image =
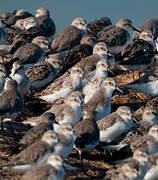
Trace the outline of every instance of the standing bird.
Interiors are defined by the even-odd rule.
[[[62,70],[61,73],[65,72],[70,68],[77,63],[82,59],[87,57],[88,56],[92,55],[93,51],[93,48],[96,43],[96,39],[93,36],[89,35],[84,35],[81,40],[79,44],[74,47],[67,53],[63,59],[63,63],[64,65]]]
[[[98,42],[105,42],[107,45],[109,49],[109,52],[114,55],[118,55],[124,48],[126,48],[130,40],[130,36],[129,32],[132,30],[139,31],[133,27],[132,22],[131,20],[127,19],[120,19],[116,24],[115,26],[108,26],[103,29],[103,30],[98,33],[97,38]]]
[[[154,35],[154,39],[156,39],[158,36],[158,19],[154,18],[150,19],[144,22],[142,25],[138,26],[138,30],[139,30],[141,31],[139,32],[135,32],[134,35],[134,39],[138,38],[140,34],[140,32],[141,32],[144,31],[149,31]]]
[[[78,18],[74,19],[71,25],[64,28],[58,35],[54,37],[51,44],[51,48],[53,53],[62,51],[69,50],[78,44],[79,44],[81,39],[86,32],[87,23],[86,22],[83,18]]]
[[[73,91],[69,96],[65,97],[63,101],[62,102],[58,102],[57,100],[56,104],[53,105],[51,109],[48,110],[48,112],[51,112],[55,114],[56,120],[59,124],[68,123],[70,123],[73,128],[80,120],[82,115],[83,105],[83,96],[82,92],[78,91]]]
[[[87,108],[83,113],[82,120],[77,123],[74,128],[75,147],[79,153],[81,161],[81,157],[82,151],[88,151],[89,153],[99,144],[100,134],[99,129],[94,117],[94,112],[90,111]]]
[[[64,169],[62,165],[62,160],[59,154],[55,153],[54,153],[50,155],[46,163],[42,163],[37,167],[33,169],[32,170],[25,173],[20,180],[63,180],[64,178]]]
[[[63,160],[67,158],[72,151],[73,150],[74,142],[73,131],[72,127],[70,123],[64,123],[56,129],[56,131],[58,134],[58,138],[59,138],[58,142],[55,146],[55,153],[59,153],[61,157]]]
[[[39,8],[38,10],[37,8],[36,14],[37,15],[35,15],[38,22],[42,31],[44,36],[47,37],[53,36],[54,35],[56,31],[56,27],[54,22],[51,18],[49,12],[46,8]]]
[[[100,141],[103,142],[107,143],[111,143],[118,140],[120,137],[120,136],[124,134],[130,130],[134,124],[132,117],[133,114],[130,108],[126,106],[120,106],[117,110],[106,117],[103,118],[97,121],[98,126],[100,131]]]
[[[10,77],[18,83],[18,89],[22,97],[24,97],[27,92],[29,91],[30,87],[30,82],[29,78],[25,75],[24,70],[24,69],[23,65],[19,64],[19,62],[14,62],[12,66],[12,68],[11,72]]]
[[[103,59],[101,60],[100,60],[97,62],[95,74],[91,79],[83,88],[83,93],[85,97],[84,96],[84,101],[86,104],[100,87],[101,84],[104,79],[108,77],[108,72],[107,74],[108,68],[107,62]]]
[[[131,83],[127,84],[122,87],[126,88],[130,88],[138,92],[140,92],[150,96],[154,97],[158,95],[158,88],[157,90],[158,80],[157,78],[158,74],[158,67],[156,66],[148,72],[147,71],[145,75],[141,77],[137,80]]]
[[[133,157],[126,160],[120,164],[119,163],[119,167],[116,170],[115,174],[113,176],[112,174],[111,180],[139,180],[143,179],[145,175],[148,170],[148,160],[149,158],[147,154],[143,151],[140,151],[138,150],[134,152]]]
[[[3,91],[5,83],[6,75],[7,71],[6,73],[6,69],[3,63],[0,63],[0,93]]]
[[[27,77],[28,77],[31,82],[30,88],[32,89],[36,89],[41,88],[45,86],[54,80],[58,74],[60,70],[61,68],[62,70],[63,65],[62,61],[60,59],[50,55],[47,58],[47,62],[45,61],[37,63],[33,66],[25,70],[25,73]]]
[[[118,88],[114,79],[112,78],[107,78],[103,80],[100,86],[94,94],[86,103],[86,104],[91,111],[95,111],[94,112],[95,119],[96,121],[107,116],[111,113],[111,100],[113,92],[113,91],[117,90],[121,92],[122,94],[122,91]],[[90,93],[90,90],[89,91]]]
[[[144,178],[144,180],[157,180],[158,178],[158,172],[157,174],[158,168],[158,153],[156,153],[151,155],[150,154],[148,162],[149,165],[149,169]]]
[[[144,135],[139,138],[135,139],[136,140],[130,143],[130,148],[131,146],[132,151],[141,150],[142,150],[148,153],[149,154],[153,154],[158,152],[158,125],[155,125],[151,127],[146,135]]]
[[[25,133],[21,140],[19,141],[19,145],[23,147],[27,147],[40,139],[41,139],[44,134],[47,130],[54,130],[54,123],[58,123],[57,122],[55,119],[55,115],[54,114],[50,112],[47,112],[41,115],[42,117],[41,121],[37,125],[33,127]],[[36,119],[39,120],[41,119]]]
[[[0,95],[0,118],[2,122],[4,118],[9,118],[13,120],[23,111],[24,105],[23,99],[18,90],[18,85],[16,81],[9,78],[6,78],[6,82],[4,88],[4,89]]]
[[[50,103],[53,103],[59,99],[67,96],[74,91],[78,91],[82,90],[82,86],[83,74],[84,73],[82,69],[79,67],[73,67],[70,72],[69,76],[67,78],[63,79],[64,81],[60,84],[59,85],[54,87],[53,85],[55,84],[51,83],[49,89],[46,88],[44,91],[43,95],[38,98],[40,98]]]
[[[6,163],[2,164],[0,164],[0,168],[5,169],[10,169],[8,168],[14,169],[25,170],[29,170],[33,168],[38,166],[40,164],[47,161],[48,158],[51,153],[54,152],[54,146],[58,141],[58,137],[56,133],[50,130],[48,130],[42,137],[42,139],[32,144],[18,154],[12,157],[10,161]]]
[[[111,20],[107,17],[103,17],[97,20],[95,20],[87,24],[87,30],[88,34],[91,34],[96,37],[99,32],[103,30],[103,28],[107,26],[112,25]]]
[[[27,43],[23,46],[18,49],[17,50],[14,54],[13,56],[13,60],[17,58],[20,59],[18,60],[20,64],[24,65],[24,69],[25,69],[32,66],[36,63],[44,60],[45,56],[45,51],[48,47],[48,40],[44,37],[39,36],[34,39],[33,39],[32,43]]]
[[[141,32],[139,38],[131,42],[126,48],[122,50],[120,59],[118,63],[121,69],[125,71],[133,71],[138,70],[140,74],[141,71],[142,72],[148,68],[153,65],[155,57],[155,52],[154,54],[155,48],[155,46],[154,37],[151,32],[146,31],[142,31],[144,32]]]

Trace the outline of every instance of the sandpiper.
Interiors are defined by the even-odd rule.
[[[32,42],[33,43],[27,43],[23,46],[18,49],[16,49],[18,50],[14,53],[13,58],[14,59],[18,58],[19,63],[23,64],[24,65],[24,69],[28,68],[28,67],[32,66],[36,63],[44,60],[45,56],[45,51],[48,47],[48,41],[43,36],[39,36],[39,37],[34,38]]]
[[[24,97],[24,96],[28,91],[30,88],[30,82],[29,78],[25,75],[24,70],[23,64],[22,66],[19,62],[14,62],[12,66],[12,68],[11,72],[10,77],[18,83],[18,89],[22,97]]]
[[[28,170],[38,166],[41,163],[47,161],[48,158],[51,153],[54,152],[54,146],[58,141],[58,137],[56,133],[50,130],[48,130],[42,137],[42,139],[32,144],[18,154],[12,157],[10,161],[6,163],[0,165],[1,168],[3,169],[7,169],[12,168],[10,169]]]
[[[91,110],[95,112],[95,120],[98,120],[104,117],[109,115],[111,112],[111,101],[112,95],[114,90],[117,90],[121,92],[122,94],[122,91],[117,87],[116,82],[113,78],[105,78],[107,79],[103,80],[100,86],[93,96],[86,102],[86,104]],[[88,91],[91,92],[91,90]]]
[[[45,61],[37,63],[33,66],[25,70],[25,72],[26,76],[30,79],[31,83],[30,88],[33,89],[41,88],[45,86],[51,82],[53,81],[53,80],[58,74],[60,70],[63,66],[62,61],[58,58],[54,57],[53,55],[49,55],[47,58],[47,62]]]
[[[82,92],[78,91],[73,91],[69,96],[65,97],[62,103],[60,105],[60,102],[52,106],[52,108],[47,111],[55,114],[56,120],[59,124],[68,123],[70,123],[72,126],[73,128],[80,120],[82,115],[83,105],[83,96]]]
[[[94,112],[88,110],[84,110],[82,118],[82,120],[77,123],[74,128],[75,146],[75,150],[76,148],[79,153],[80,157],[81,160],[81,155],[82,151],[86,151],[90,153],[99,143],[100,135],[99,129],[94,117]]]
[[[131,142],[130,146],[131,146],[132,151],[138,150],[142,150],[147,152],[148,154],[152,154],[158,152],[158,125],[155,125],[153,126],[149,129],[148,134],[138,138],[139,139],[135,139],[135,141]]]
[[[43,114],[38,118],[40,119],[36,118],[36,119],[38,122],[38,124],[30,129],[30,130],[27,131],[19,142],[19,145],[23,147],[26,147],[32,144],[38,140],[42,138],[43,134],[48,130],[54,130],[54,123],[57,123],[55,119],[55,115],[54,114],[50,112],[47,112]],[[31,123],[33,123],[32,121]]]
[[[0,93],[3,91],[5,83],[6,75],[6,69],[3,63],[0,63]]]
[[[120,166],[117,170],[116,168],[116,173],[118,174],[113,175],[111,179],[114,180],[130,180],[143,179],[148,169],[148,157],[147,153],[146,153],[142,151],[136,150],[138,151],[135,151],[132,158],[125,160],[125,163],[122,163],[118,165]]]
[[[9,118],[13,120],[23,111],[24,104],[23,99],[18,90],[18,85],[16,81],[9,78],[6,78],[6,80],[5,84],[4,89],[0,95],[0,119],[3,120],[5,118]]]
[[[82,85],[83,75],[84,72],[83,71],[80,67],[73,67],[70,72],[69,76],[64,79],[63,78],[63,82],[57,86],[55,86],[54,88],[53,83],[50,85],[49,89],[46,88],[43,95],[38,98],[40,98],[48,102],[52,103],[56,101],[60,98],[61,98],[65,97],[74,91],[78,91],[82,89]]]
[[[66,72],[68,68],[69,69],[70,68],[82,59],[87,57],[88,56],[92,55],[93,51],[93,48],[96,42],[96,39],[92,36],[88,35],[84,35],[86,36],[83,36],[81,40],[79,45],[77,45],[70,50],[65,56],[63,59],[64,66],[63,67],[62,72]]]
[[[74,142],[73,131],[72,127],[70,123],[63,123],[60,127],[56,129],[56,131],[58,134],[59,140],[57,144],[55,146],[55,152],[60,154],[60,155],[63,160],[67,158],[72,151],[73,150]]]
[[[138,36],[139,38],[140,33],[141,32],[144,31],[151,31],[154,36],[154,39],[158,37],[158,19],[153,18],[151,19],[150,19],[144,22],[142,25],[138,26],[138,30],[140,30],[140,32],[139,32],[135,32],[134,34],[134,38],[135,40]]]
[[[158,153],[156,153],[151,155],[150,154],[148,163],[149,165],[149,169],[144,178],[144,180],[157,180],[158,178],[158,173],[157,175],[158,167]]]
[[[39,8],[38,10],[37,8],[36,14],[37,15],[35,15],[40,26],[43,32],[43,35],[47,37],[53,36],[54,35],[56,31],[56,27],[54,21],[51,19],[48,9],[44,8]]]
[[[111,63],[111,59],[112,61],[111,57],[108,52],[108,48],[107,46],[104,42],[100,42],[96,44],[95,45],[93,48],[93,53],[92,55],[87,57],[83,59],[74,66],[76,66],[83,67],[84,69],[84,84],[85,84],[93,77],[95,73],[96,67],[97,62],[102,59],[106,59],[105,60],[109,66]],[[108,53],[108,57],[107,55]]]
[[[132,112],[130,108],[126,106],[120,106],[117,110],[106,117],[103,118],[97,121],[98,126],[100,131],[100,141],[103,142],[110,143],[115,141],[119,139],[121,135],[125,134],[127,132],[131,129],[134,124],[132,117]]]
[[[130,83],[126,85],[122,86],[125,88],[130,88],[142,93],[147,94],[145,95],[153,96],[153,97],[158,95],[158,91],[157,88],[158,82],[157,78],[158,74],[158,67],[156,66],[148,72],[143,76],[141,77],[137,80],[132,83]]]
[[[122,50],[121,54],[121,58],[119,62],[118,63],[121,69],[125,71],[130,71],[139,70],[139,72],[142,72],[152,65],[154,63],[155,55],[154,53],[155,49],[155,45],[154,38],[151,32],[146,31],[142,31],[144,32],[141,32],[139,38],[131,42],[126,48]]]
[[[70,26],[68,26],[61,31],[53,40],[51,44],[51,48],[53,52],[58,52],[71,49],[72,48],[76,45],[79,44],[82,37],[85,34],[86,30],[86,25],[87,27],[86,21],[82,18],[75,18]]]
[[[97,62],[95,74],[91,79],[83,88],[83,90],[82,90],[85,97],[84,98],[84,102],[87,103],[93,96],[100,87],[101,84],[104,79],[108,77],[108,72],[107,74],[108,68],[108,66],[106,61],[104,60],[106,59],[101,59],[103,60],[100,60]]]
[[[116,24],[115,26],[109,26],[105,27],[102,31],[98,33],[98,37],[97,38],[99,42],[105,42],[107,44],[110,53],[116,55],[120,53],[124,48],[126,48],[130,40],[130,36],[129,32],[132,30],[138,30],[133,27],[132,22],[131,20],[127,19],[120,19]]]
[[[62,165],[62,160],[59,154],[55,153],[54,153],[50,155],[46,163],[43,163],[41,164],[37,167],[32,170],[25,173],[20,180],[38,180],[36,179],[45,180],[50,180],[48,179],[55,180],[63,180],[64,176],[64,169]]]
[[[111,20],[107,17],[103,17],[97,20],[95,20],[87,24],[87,30],[88,34],[91,34],[96,37],[98,33],[102,30],[103,30],[103,28],[107,26],[112,25]]]

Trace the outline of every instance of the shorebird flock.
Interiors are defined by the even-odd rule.
[[[5,13],[1,15],[0,20],[0,111],[1,137],[1,144],[12,143],[7,140],[8,124],[9,122],[11,127],[9,131],[16,136],[16,125],[22,128],[27,127],[27,129],[21,137],[16,139],[16,144],[11,155],[6,159],[0,161],[0,175],[7,170],[15,170],[23,173],[19,180],[62,180],[66,176],[66,172],[73,171],[77,171],[77,167],[71,165],[69,158],[75,150],[78,154],[78,159],[84,172],[83,154],[88,152],[87,160],[89,164],[89,157],[93,162],[92,151],[98,148],[103,149],[104,156],[112,162],[115,167],[111,173],[105,173],[105,177],[99,179],[124,180],[158,180],[158,98],[158,67],[157,63],[158,53],[158,19],[149,19],[136,29],[130,19],[120,19],[114,26],[110,19],[106,17],[101,18],[88,23],[85,19],[78,17],[73,20],[71,24],[64,28],[61,32],[57,33],[55,23],[51,17],[48,10],[44,8],[38,8],[34,15],[24,10],[16,10],[12,13]],[[139,93],[147,97],[149,101],[144,103],[141,108],[128,105],[121,105],[114,109],[112,103],[114,95],[117,95],[118,99],[122,96],[134,91],[132,99]],[[27,100],[36,99],[39,103],[44,102],[50,106],[43,112],[39,112],[38,106],[33,108],[39,113],[32,117],[28,117],[23,120],[20,119],[26,107]],[[130,37],[130,31],[133,31],[133,37]],[[123,152],[119,159],[117,154]],[[122,76],[123,83],[119,81]]]

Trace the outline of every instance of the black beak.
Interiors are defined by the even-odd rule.
[[[135,31],[139,33],[140,33],[142,32],[131,25],[131,27],[133,30],[134,31]]]
[[[123,94],[123,92],[119,87],[115,87],[117,88],[115,89]]]
[[[14,30],[16,29],[14,28],[10,25],[3,21],[3,22],[6,26],[7,27]]]

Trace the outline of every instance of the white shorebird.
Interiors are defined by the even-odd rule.
[[[72,151],[73,150],[74,142],[73,131],[72,127],[70,123],[64,123],[56,129],[57,135],[58,133],[58,138],[59,138],[58,142],[55,146],[55,152],[60,154],[60,155],[63,160],[67,158]]]
[[[47,91],[47,87],[46,89],[45,92],[42,96],[38,97],[48,102],[53,103],[59,99],[67,96],[74,91],[78,91],[82,89],[82,85],[83,75],[84,72],[83,71],[80,67],[73,67],[70,72],[69,76],[65,78],[63,82],[57,86],[53,87],[53,83],[51,84],[52,86]]]
[[[143,179],[145,175],[148,170],[148,157],[147,153],[146,153],[142,151],[136,150],[138,151],[135,151],[132,158],[125,160],[126,161],[120,164],[119,165],[118,169],[116,169],[116,174],[112,176],[111,180],[139,180]]]
[[[50,155],[46,163],[42,163],[37,167],[33,169],[32,170],[27,172],[22,176],[21,180],[63,180],[64,178],[64,169],[62,165],[62,160],[59,154],[55,153],[54,153]]]
[[[97,121],[98,126],[100,131],[100,141],[103,142],[110,143],[119,139],[121,135],[122,135],[126,133],[131,129],[134,124],[132,117],[132,112],[130,108],[126,106],[120,106],[117,110],[117,111],[112,113],[106,117],[103,118]]]
[[[108,72],[107,74],[108,69],[108,66],[106,61],[104,60],[106,59],[101,59],[103,60],[100,60],[97,62],[95,74],[91,79],[83,88],[83,90],[82,90],[85,97],[84,98],[84,102],[87,103],[90,99],[100,87],[101,84],[104,79],[108,77]]]
[[[18,89],[22,97],[24,97],[27,92],[29,91],[30,87],[30,82],[29,78],[25,75],[24,70],[23,64],[22,66],[19,62],[14,62],[12,66],[12,68],[11,72],[10,77],[18,83]]]
[[[158,67],[156,66],[148,72],[143,76],[141,77],[137,80],[132,83],[127,84],[122,87],[126,88],[130,88],[137,91],[138,92],[140,92],[150,96],[154,96],[153,97],[158,95],[158,88],[157,90],[158,80],[157,78],[158,74]]]
[[[70,123],[72,126],[73,128],[80,120],[82,115],[83,105],[83,96],[82,92],[78,91],[73,91],[69,96],[65,97],[63,101],[61,103],[57,101],[57,103],[56,104],[52,106],[52,108],[47,111],[50,112],[54,113],[56,118],[55,118],[58,123],[61,124],[66,123]]]
[[[116,82],[113,78],[107,78],[103,80],[100,86],[93,96],[86,102],[86,104],[90,110],[95,112],[95,120],[98,120],[110,114],[111,112],[111,100],[113,92],[113,91],[117,90],[121,92],[122,94],[122,91],[117,87]],[[92,90],[89,90],[89,94],[91,91]]]
[[[13,157],[9,162],[2,164],[0,164],[0,167],[3,169],[11,169],[28,170],[38,166],[40,163],[45,162],[46,162],[49,156],[53,151],[54,153],[54,146],[58,141],[58,137],[56,133],[50,130],[48,130],[42,137],[42,139],[32,144],[18,154],[14,156]]]
[[[53,56],[54,55],[49,55],[47,59],[47,62],[45,61],[37,63],[33,66],[25,70],[25,73],[30,80],[31,82],[30,88],[33,89],[41,88],[45,86],[51,82],[52,82],[55,77],[56,77],[63,65],[61,60],[60,59]]]
[[[116,24],[115,26],[108,26],[103,29],[103,30],[98,33],[98,38],[97,38],[99,42],[105,42],[107,45],[110,53],[116,55],[120,53],[124,48],[126,48],[129,43],[130,39],[130,34],[128,33],[132,30],[134,30],[139,31],[133,27],[132,22],[131,20],[127,19],[120,19]]]

